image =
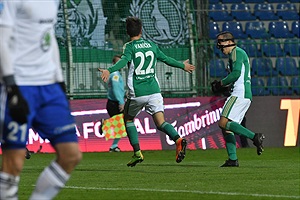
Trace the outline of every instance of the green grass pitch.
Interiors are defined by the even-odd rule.
[[[266,148],[264,152],[261,156],[256,156],[256,148],[245,148],[237,150],[240,164],[240,168],[220,168],[219,165],[223,163],[226,158],[226,149],[212,150],[187,150],[187,154],[185,160],[179,164],[175,162],[175,151],[143,151],[145,159],[143,163],[138,164],[134,167],[127,167],[126,164],[131,157],[132,152],[109,153],[84,153],[82,161],[73,173],[65,188],[59,194],[55,199],[68,200],[88,200],[92,199],[107,200],[135,199],[148,200],[174,200],[178,199],[191,200],[269,200],[300,199],[299,189],[300,187],[300,166],[299,147],[291,147],[287,148]],[[26,160],[25,164],[21,177],[19,192],[19,199],[28,199],[38,176],[44,167],[54,158],[54,154],[33,154],[30,160]]]

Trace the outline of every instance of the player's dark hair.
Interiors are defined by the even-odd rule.
[[[114,55],[113,60],[112,58],[112,63],[115,64],[119,58],[120,59],[121,59],[121,55]]]
[[[134,37],[139,35],[141,33],[142,27],[142,21],[138,18],[134,16],[129,16],[128,18],[127,16],[126,23],[126,29],[127,33],[130,37]]]
[[[223,39],[221,40],[227,41],[232,40],[230,41],[234,42],[234,37],[232,33],[228,31],[226,31],[219,33],[217,36],[217,38],[222,35]]]

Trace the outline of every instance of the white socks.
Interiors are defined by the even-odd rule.
[[[0,200],[18,200],[18,183],[19,185],[20,177],[18,176],[16,177],[12,175],[8,174],[4,172],[0,172]]]
[[[54,198],[58,193],[65,185],[65,184],[70,177],[70,175],[65,172],[54,160],[48,167],[44,169],[44,170],[40,175],[37,181],[35,189],[32,194],[30,198],[30,200],[50,200]]]

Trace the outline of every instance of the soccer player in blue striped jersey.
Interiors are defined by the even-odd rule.
[[[102,72],[101,78],[106,82],[108,80],[110,73],[118,70],[128,64],[129,68],[129,73],[127,83],[129,91],[124,111],[124,118],[127,134],[134,151],[132,158],[126,165],[132,167],[144,160],[144,158],[140,149],[137,130],[133,121],[136,115],[144,108],[152,117],[158,129],[168,135],[176,144],[176,162],[179,163],[184,159],[187,142],[185,139],[180,137],[172,125],[165,121],[164,114],[163,98],[161,94],[160,88],[155,71],[156,64],[158,60],[164,62],[170,66],[178,68],[190,73],[196,68],[194,66],[188,63],[188,60],[182,63],[172,58],[167,56],[160,50],[156,44],[148,40],[144,40],[142,37],[142,23],[140,19],[136,17],[127,17],[126,22],[126,27],[127,33],[130,37],[130,41],[124,45],[122,57],[116,64],[106,70],[102,69],[98,69]]]
[[[30,0],[14,1],[0,0],[0,134],[2,153],[2,159],[0,175],[0,199],[7,199],[14,200],[18,199],[18,187],[20,179],[20,174],[24,163],[26,148],[26,144],[29,132],[29,128],[36,130],[43,139],[48,139],[56,152],[56,158],[43,170],[38,179],[30,199],[53,199],[64,186],[74,168],[80,161],[82,155],[79,148],[74,119],[71,114],[65,92],[63,76],[60,64],[59,52],[57,43],[54,32],[54,26],[56,22],[59,4],[59,0],[35,1]]]

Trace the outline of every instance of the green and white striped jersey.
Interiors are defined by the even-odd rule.
[[[129,73],[127,83],[129,90],[129,97],[137,97],[149,95],[162,92],[160,90],[159,83],[156,76],[155,69],[157,60],[161,61],[170,66],[173,67],[184,69],[184,64],[181,62],[179,62],[172,58],[167,56],[160,50],[156,44],[150,41],[139,38],[141,39],[131,41],[125,44],[123,48],[123,54],[120,60],[114,65],[107,70],[111,73],[120,69],[128,63],[129,69]]]
[[[251,100],[252,100],[251,83],[250,65],[249,58],[245,51],[239,47],[235,47],[229,55],[229,58],[228,67],[230,70],[230,74],[224,78],[222,80],[222,84],[225,85],[233,84],[233,90],[230,96],[234,96],[243,98],[247,98]]]

